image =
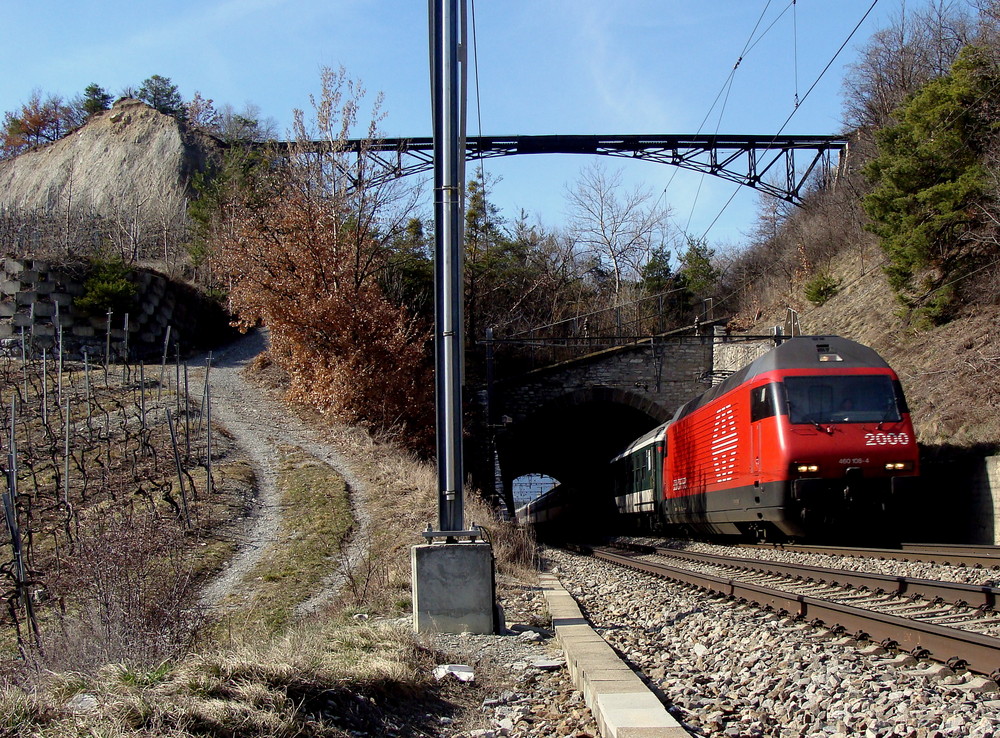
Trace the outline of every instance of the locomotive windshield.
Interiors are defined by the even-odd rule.
[[[788,407],[789,421],[794,424],[874,422],[886,422],[899,421],[905,408],[902,401],[902,395],[889,375],[826,375],[786,377],[784,382]]]

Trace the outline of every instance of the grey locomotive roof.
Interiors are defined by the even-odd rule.
[[[758,375],[774,370],[808,368],[824,369],[888,368],[888,364],[872,349],[856,342],[836,336],[806,336],[785,339],[782,343],[738,371],[702,395],[690,401],[677,410],[672,420],[675,421]],[[831,361],[835,356],[840,358]]]
[[[887,364],[873,349],[853,341],[836,336],[809,336],[788,339],[750,364],[744,380],[759,374],[777,369],[802,368],[888,368]],[[821,357],[833,355],[839,356],[841,360],[834,363],[824,362]]]

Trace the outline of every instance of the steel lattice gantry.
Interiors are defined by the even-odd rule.
[[[847,146],[847,139],[840,136],[774,135],[701,135],[670,134],[612,136],[590,135],[533,135],[502,137],[496,136],[470,137],[466,139],[466,161],[526,154],[579,154],[602,155],[644,160],[671,165],[716,176],[742,185],[749,186],[792,203],[801,204],[804,187],[814,171],[826,178],[831,170],[832,153],[841,153]],[[391,138],[371,140],[353,139],[336,145],[338,150],[363,157],[355,171],[355,185],[362,180],[371,185],[388,180],[433,169],[433,140],[429,138]]]

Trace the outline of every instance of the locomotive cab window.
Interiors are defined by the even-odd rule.
[[[786,377],[784,383],[790,422],[794,424],[811,424],[891,422],[899,421],[905,409],[900,407],[899,396],[891,378],[884,375],[841,375],[837,376],[818,376]]]
[[[785,403],[781,401],[782,385],[778,383],[771,383],[752,389],[750,393],[751,397],[750,408],[751,422],[755,422],[767,417],[784,414],[783,410]]]

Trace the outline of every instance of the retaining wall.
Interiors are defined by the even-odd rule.
[[[1000,545],[1000,456],[984,457],[980,463],[974,465],[971,471],[969,484],[970,495],[965,513],[959,517],[963,522],[960,532],[961,539],[966,542],[990,545]]]
[[[136,298],[128,312],[128,338],[126,342],[126,313],[116,314],[108,315],[89,315],[77,307],[76,299],[83,295],[86,273],[83,267],[53,264],[42,260],[5,258],[0,271],[0,346],[8,353],[20,354],[23,339],[27,350],[33,355],[56,347],[61,326],[64,355],[68,358],[81,358],[84,350],[92,356],[104,357],[110,333],[111,360],[122,359],[127,348],[130,359],[143,358],[162,354],[167,328],[171,328],[171,344],[178,338],[184,352],[216,344],[232,335],[225,311],[190,287],[170,280],[151,270],[133,269],[128,276],[137,288]]]

